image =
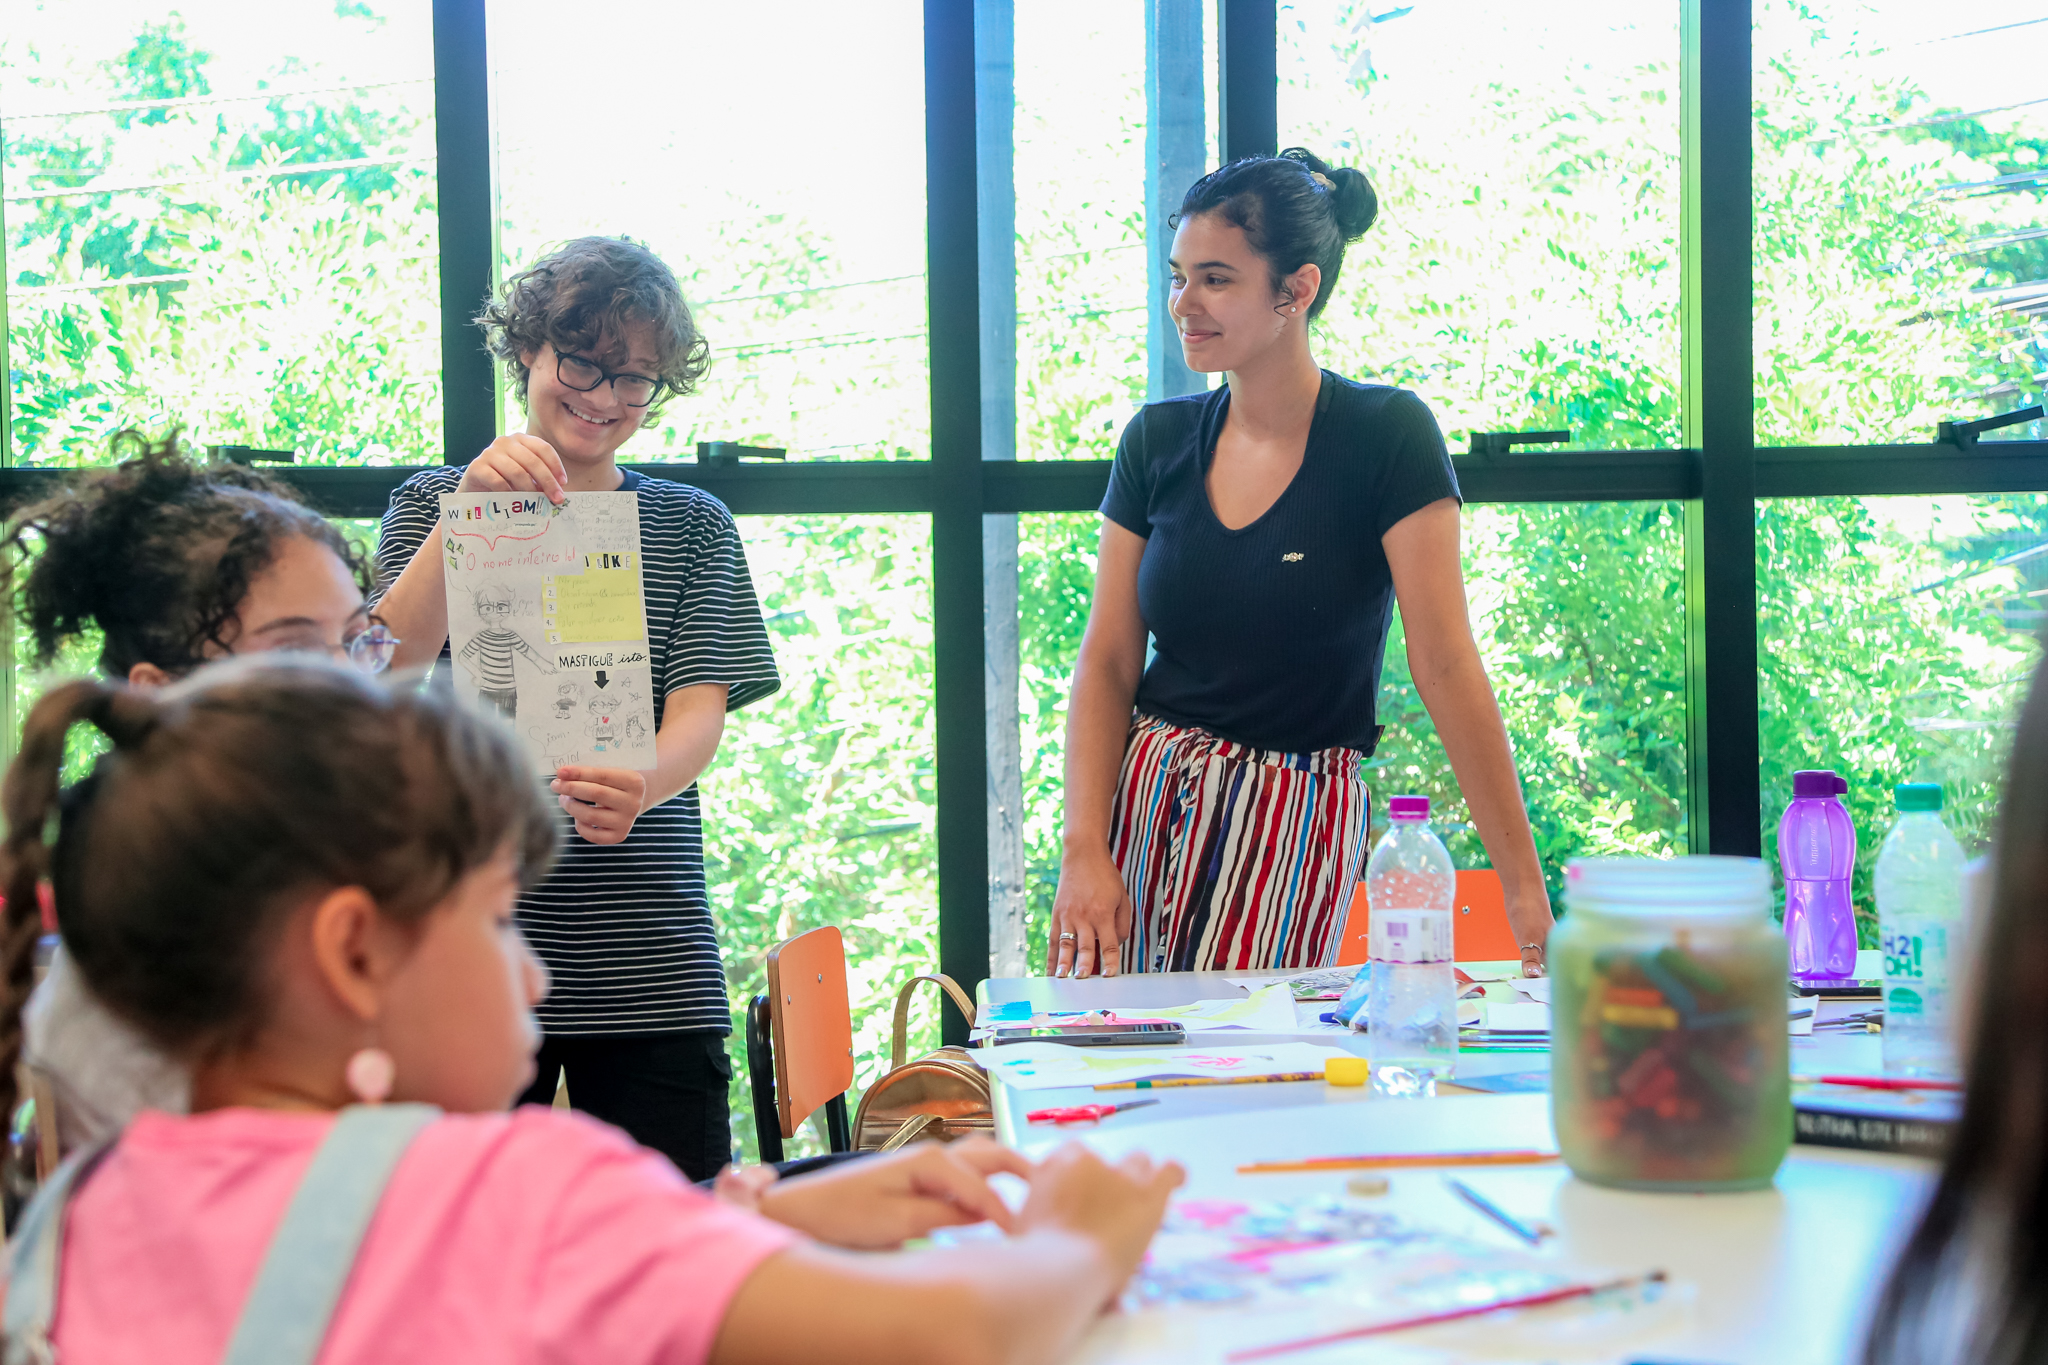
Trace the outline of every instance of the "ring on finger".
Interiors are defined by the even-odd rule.
[[[1078,938],[1075,932],[1062,932],[1058,937],[1059,941],[1065,942],[1068,941],[1074,941]]]

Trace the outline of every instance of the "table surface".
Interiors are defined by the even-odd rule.
[[[1932,1181],[1933,1165],[1904,1157],[1794,1145],[1771,1190],[1735,1195],[1659,1195],[1612,1190],[1576,1179],[1562,1164],[1466,1169],[1456,1174],[1518,1217],[1546,1222],[1558,1231],[1541,1254],[1621,1272],[1665,1269],[1679,1286],[1670,1301],[1637,1320],[1574,1337],[1572,1315],[1560,1312],[1293,1356],[1304,1361],[1681,1361],[1688,1365],[1824,1365],[1855,1360],[1871,1300]],[[1388,1100],[1364,1090],[1306,1082],[1182,1088],[1150,1093],[1162,1102],[1084,1128],[1024,1124],[1026,1109],[1096,1102],[1105,1097],[1085,1088],[1017,1092],[996,1086],[997,1132],[1010,1144],[1034,1156],[1077,1136],[1108,1156],[1142,1150],[1186,1165],[1189,1197],[1247,1200],[1341,1194],[1349,1173],[1238,1175],[1238,1163],[1359,1151],[1432,1151],[1555,1147],[1547,1095],[1458,1093],[1454,1084],[1433,1100]],[[1242,995],[1220,972],[1082,979],[994,978],[980,988],[984,1005],[1023,998],[1050,1009],[1159,1006]],[[1249,1341],[1236,1338],[1227,1312],[1106,1319],[1089,1340],[1080,1359],[1105,1363],[1219,1360],[1226,1349],[1272,1338],[1270,1324]],[[1441,1170],[1390,1172],[1389,1208],[1417,1222],[1509,1246],[1520,1245],[1447,1191]],[[1878,1039],[1868,1034],[1792,1039],[1795,1074],[1875,1071]],[[1548,1069],[1547,1053],[1464,1055],[1455,1076]],[[1362,1052],[1362,1036],[1296,1035]],[[1867,1001],[1829,1001],[1821,1016],[1869,1007]]]

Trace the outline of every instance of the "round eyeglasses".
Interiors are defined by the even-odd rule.
[[[596,362],[578,355],[557,352],[557,378],[565,387],[578,392],[590,392],[608,381],[613,387],[613,391],[627,407],[637,409],[648,407],[661,388],[661,381],[637,373],[608,371]]]
[[[343,648],[351,665],[367,675],[380,674],[388,668],[394,656],[396,648],[402,641],[381,622],[374,622],[344,643]]]

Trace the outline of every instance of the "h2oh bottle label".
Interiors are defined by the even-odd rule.
[[[1371,914],[1369,932],[1369,951],[1372,961],[1408,964],[1448,962],[1453,960],[1452,924],[1449,912],[1440,910],[1374,910]]]

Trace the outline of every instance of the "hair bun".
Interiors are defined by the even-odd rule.
[[[1338,227],[1347,243],[1361,237],[1372,225],[1377,217],[1378,201],[1376,192],[1364,173],[1352,167],[1337,167],[1327,173],[1333,183],[1332,198]]]

